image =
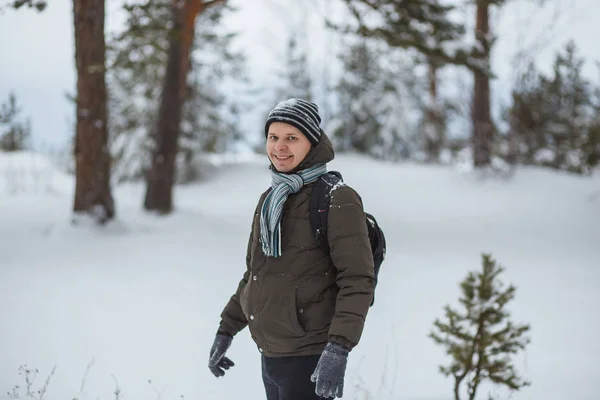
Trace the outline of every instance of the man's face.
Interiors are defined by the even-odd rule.
[[[269,158],[278,172],[289,172],[302,162],[311,149],[311,143],[301,131],[294,126],[281,122],[274,122],[269,125],[266,146],[266,150]]]

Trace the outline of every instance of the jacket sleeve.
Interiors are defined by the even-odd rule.
[[[244,315],[240,302],[240,294],[242,290],[247,283],[251,272],[251,252],[253,243],[254,227],[254,221],[264,198],[266,194],[262,194],[253,215],[251,229],[247,247],[246,258],[246,270],[242,278],[239,282],[236,292],[231,297],[220,315],[221,319],[219,328],[219,332],[223,332],[234,336],[248,325],[248,322]]]
[[[372,300],[374,289],[374,267],[367,226],[361,198],[351,187],[342,185],[332,192],[328,221],[328,239],[332,261],[337,270],[336,282],[339,288],[336,303],[335,313],[329,331],[330,340],[340,343],[350,349],[357,345],[362,334],[365,321]]]
[[[247,284],[250,272],[250,250],[252,243],[252,238],[253,232],[251,231],[248,246],[246,261],[247,268],[238,284],[237,290],[231,297],[220,315],[221,319],[219,328],[219,332],[223,332],[233,336],[246,327],[248,322],[243,313],[239,300],[241,292],[245,285]]]

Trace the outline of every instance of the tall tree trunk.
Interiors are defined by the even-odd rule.
[[[175,177],[175,161],[178,151],[178,142],[183,105],[186,95],[186,85],[187,75],[191,66],[191,48],[193,43],[196,17],[209,7],[216,4],[225,3],[226,0],[214,0],[210,1],[194,0],[172,0],[172,7],[173,26],[170,34],[167,66],[165,76],[158,117],[155,130],[155,147],[151,167],[147,177],[147,185],[144,206],[147,210],[156,211],[163,214],[170,213],[173,208],[172,194]]]
[[[76,183],[74,203],[74,212],[91,213],[101,224],[115,217],[115,212],[110,183],[110,155],[108,147],[107,110],[107,97],[105,77],[105,40],[104,36],[105,4],[104,0],[73,0],[75,47],[75,58],[77,73],[76,119],[76,133],[74,151],[76,166]]]
[[[429,103],[425,111],[425,151],[430,162],[435,162],[439,161],[440,152],[445,143],[445,128],[441,108],[438,97],[438,75],[439,63],[434,57],[428,57],[428,81]]]
[[[144,206],[147,210],[152,210],[168,214],[172,209],[172,190],[179,132],[182,111],[181,86],[182,41],[180,40],[183,24],[183,9],[176,6],[177,0],[174,0],[172,8],[172,19],[173,25],[170,32],[167,65],[164,78],[160,106],[154,134],[155,141],[151,167],[147,177],[147,185]]]
[[[473,137],[472,135],[473,145],[474,167],[483,167],[489,165],[491,161],[491,151],[493,136],[493,127],[491,119],[490,102],[490,92],[489,75],[474,69],[474,87],[472,111]],[[489,29],[489,0],[477,0],[476,23],[476,38],[483,50],[481,57],[483,61],[489,65],[490,52]]]

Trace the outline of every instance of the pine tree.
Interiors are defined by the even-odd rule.
[[[340,57],[344,69],[340,80],[335,89],[339,99],[339,109],[329,126],[338,148],[342,151],[351,150],[381,158],[395,159],[408,156],[414,149],[414,138],[411,134],[413,128],[408,118],[413,104],[406,100],[412,97],[405,94],[403,81],[395,76],[402,61],[393,59],[388,48],[377,48],[375,44],[363,39],[350,45]],[[392,64],[391,70],[386,63]]]
[[[582,148],[586,140],[585,132],[591,110],[592,102],[590,84],[582,75],[583,59],[578,57],[575,44],[571,41],[567,45],[563,53],[558,54],[554,63],[554,75],[551,81],[543,81],[543,92],[559,94],[558,101],[554,101],[546,102],[548,114],[552,123],[547,125],[554,146],[555,156],[553,168],[578,169],[579,165],[575,165],[569,158],[571,151]]]
[[[374,109],[378,105],[373,100],[371,89],[378,92],[375,88],[376,83],[382,75],[382,69],[375,54],[364,41],[349,46],[347,53],[341,54],[340,58],[344,66],[344,73],[335,89],[338,94],[340,106],[339,114],[334,120],[338,121],[332,133],[341,151],[353,150],[364,153],[369,152],[374,137],[377,137],[381,129],[381,124]],[[382,93],[376,93],[377,97]]]
[[[517,83],[512,93],[513,103],[506,113],[511,132],[518,140],[521,145],[520,157],[523,163],[542,165],[557,169],[580,173],[589,173],[598,163],[598,113],[600,101],[600,95],[595,95],[592,84],[582,76],[583,59],[578,56],[574,42],[569,42],[563,51],[556,54],[551,77],[539,73],[532,64]]]
[[[297,34],[292,33],[288,41],[286,56],[286,68],[282,77],[286,85],[280,89],[279,98],[283,100],[292,97],[301,98],[309,101],[313,101],[312,84],[306,50],[300,47]]]
[[[306,49],[298,39],[301,36],[298,30],[292,30],[288,39],[286,48],[284,61],[276,73],[277,79],[277,83],[274,91],[266,96],[274,98],[268,102],[273,104],[268,105],[264,113],[265,118],[274,105],[284,100],[291,98],[300,98],[309,101],[314,101],[312,82]]]
[[[330,25],[341,31],[355,33],[363,37],[379,39],[385,41],[391,48],[413,49],[427,57],[435,58],[439,62],[458,65],[463,65],[473,69],[487,70],[487,66],[481,64],[477,58],[481,51],[475,46],[455,46],[451,47],[444,45],[445,42],[461,40],[466,31],[463,24],[455,22],[450,19],[451,14],[458,8],[454,4],[443,4],[436,0],[343,0],[358,26],[349,25],[341,27],[330,22]],[[432,40],[432,32],[436,33],[436,40]]]
[[[225,84],[234,79],[238,83],[246,83],[245,68],[246,57],[241,53],[232,49],[232,43],[238,33],[225,32],[220,29],[222,20],[226,12],[234,9],[225,6],[207,9],[199,18],[194,49],[195,55],[192,59],[191,76],[188,80],[188,96],[184,105],[182,130],[181,134],[180,149],[191,157],[200,152],[224,152],[231,148],[233,143],[241,139],[242,135],[241,128],[236,122],[243,104],[237,99],[226,96]]]
[[[19,151],[27,149],[31,136],[31,125],[29,117],[23,121],[18,118],[22,110],[17,101],[17,98],[14,92],[10,92],[7,101],[0,105],[0,151]]]
[[[4,132],[0,131],[0,151],[17,151],[27,149],[31,135],[31,123],[28,117],[24,122],[16,120],[21,111],[17,104],[16,95],[10,91],[8,100],[0,106],[0,127],[4,126],[6,130]],[[47,0],[11,0],[5,5],[0,7],[0,14],[5,7],[10,7],[16,10],[26,7],[40,12],[44,11],[47,6]]]
[[[473,92],[471,116],[472,122],[472,139],[474,168],[485,168],[491,166],[494,142],[497,142],[497,129],[492,119],[491,106],[490,72],[491,68],[491,55],[493,46],[497,39],[496,35],[490,29],[490,12],[493,7],[499,8],[505,5],[509,0],[475,0],[475,35],[476,45],[479,51],[472,53],[477,63],[486,68],[471,68],[473,72]],[[544,0],[537,2],[542,4]]]
[[[459,44],[466,32],[464,24],[452,21],[451,16],[458,6],[435,0],[344,0],[358,27],[347,26],[343,27],[332,25],[341,31],[355,33],[362,37],[381,40],[392,48],[413,51],[420,55],[417,59],[428,67],[427,86],[428,98],[421,104],[420,115],[421,146],[428,161],[438,161],[441,151],[446,145],[446,127],[452,107],[451,103],[440,98],[438,76],[441,69],[448,64],[464,66],[481,74],[488,74],[489,66],[482,59],[482,47]]]
[[[443,149],[447,147],[446,138],[446,132],[449,115],[453,108],[450,102],[441,98],[439,91],[439,73],[447,63],[443,58],[433,55],[425,55],[428,71],[427,77],[428,85],[428,98],[424,105],[423,110],[422,132],[423,134],[423,149],[429,162],[438,162]],[[430,28],[429,42],[435,43],[434,47],[444,47],[448,42],[456,41],[456,36],[447,34],[443,26],[436,24],[432,24]],[[439,7],[439,0],[433,0],[435,5]]]
[[[300,98],[309,101],[314,101],[312,82],[306,47],[297,39],[302,36],[299,28],[292,28],[287,40],[285,53],[282,65],[277,68],[275,73],[276,79],[276,83],[273,90],[264,91],[262,94],[265,99],[263,108],[258,111],[262,114],[262,121],[266,120],[269,112],[281,101],[291,98]],[[264,152],[264,144],[261,140],[253,149],[258,152]],[[264,138],[264,131],[262,125],[258,130],[258,134],[260,138]]]
[[[585,144],[584,159],[584,165],[587,165],[591,169],[600,165],[600,80],[594,91],[593,98],[593,104],[591,121],[587,129],[587,139]],[[600,62],[597,65],[600,72]]]
[[[383,40],[392,47],[406,49],[413,49],[425,56],[433,71],[437,70],[439,65],[452,64],[466,67],[472,71],[474,76],[472,107],[471,111],[473,160],[475,168],[485,168],[491,164],[494,138],[496,129],[491,117],[490,88],[490,77],[491,73],[490,60],[491,51],[495,38],[490,32],[489,13],[493,6],[499,7],[505,4],[507,0],[475,0],[475,44],[460,43],[466,34],[465,24],[451,21],[451,15],[458,5],[443,3],[436,0],[344,0],[358,24],[357,28],[345,27],[344,31],[356,33],[365,37]],[[426,115],[431,122],[426,125],[428,136],[436,136],[439,127],[436,116],[430,108]],[[430,153],[437,151],[435,143],[430,143]],[[451,47],[447,43],[455,43]]]
[[[531,383],[521,378],[515,368],[511,357],[524,349],[530,340],[525,334],[530,331],[530,326],[512,323],[506,307],[515,297],[516,288],[512,285],[505,287],[499,278],[504,269],[488,254],[482,254],[482,270],[478,273],[470,272],[460,285],[462,294],[459,300],[463,310],[454,310],[449,305],[445,307],[445,321],[435,320],[434,329],[429,335],[435,343],[444,347],[451,360],[450,364],[440,366],[440,373],[454,378],[454,400],[461,400],[461,391],[465,389],[469,400],[475,399],[479,385],[485,381],[517,391]]]
[[[150,133],[154,127],[164,72],[168,42],[168,34],[165,22],[170,18],[169,1],[149,1],[130,1],[123,4],[123,11],[127,14],[126,29],[111,37],[108,44],[107,55],[109,66],[107,79],[109,88],[110,104],[111,149],[114,157],[113,166],[115,176],[118,181],[142,177],[149,163],[149,155],[154,145]]]
[[[167,59],[169,31],[164,21],[170,19],[170,0],[149,1],[145,0],[125,3],[123,8],[127,15],[126,28],[110,39],[110,52],[111,68],[109,72],[113,131],[112,146],[115,157],[116,174],[120,180],[141,178],[149,167],[151,153],[155,145],[152,133],[155,127]],[[205,151],[224,151],[231,142],[241,137],[240,128],[231,123],[229,117],[230,111],[240,107],[236,100],[227,99],[224,93],[224,83],[231,77],[244,81],[244,56],[230,49],[235,34],[218,30],[223,15],[232,8],[225,7],[211,7],[198,16],[195,35],[196,39],[192,45],[191,69],[187,79],[182,114],[181,132],[178,145],[177,172],[178,180],[194,179],[195,173],[192,163],[196,154]]]
[[[517,161],[527,164],[533,164],[536,151],[544,148],[548,145],[545,131],[543,117],[539,110],[542,108],[543,95],[540,85],[540,76],[533,63],[529,63],[523,74],[518,77],[511,95],[512,99],[512,105],[505,113],[505,118],[510,126],[509,136],[517,141],[515,148],[517,154],[513,155]]]

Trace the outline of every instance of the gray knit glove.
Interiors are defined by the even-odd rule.
[[[229,358],[225,357],[225,353],[230,346],[233,338],[232,336],[225,334],[217,333],[214,342],[210,351],[209,364],[209,368],[216,377],[224,376],[226,370],[235,365]]]
[[[343,393],[344,379],[349,350],[343,346],[333,342],[329,342],[326,346],[318,362],[315,370],[311,377],[311,381],[316,383],[315,390],[316,394],[323,397],[342,397]]]

